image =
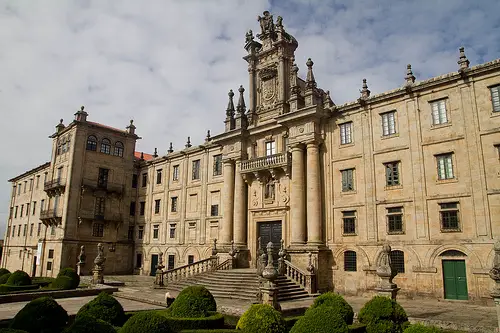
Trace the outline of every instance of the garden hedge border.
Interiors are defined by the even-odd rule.
[[[173,331],[178,332],[184,330],[197,330],[202,329],[207,330],[222,329],[224,326],[224,315],[217,313],[211,315],[211,316],[203,318],[184,318],[170,317],[165,311],[161,310],[158,312],[163,315],[167,318],[169,325]]]

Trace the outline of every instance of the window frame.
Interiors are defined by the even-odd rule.
[[[192,161],[192,180],[200,180],[200,174],[201,160],[199,159]]]
[[[404,207],[402,206],[396,206],[392,207],[386,207],[386,213],[387,233],[388,235],[403,234],[405,234],[404,213]],[[391,225],[395,226],[395,223],[400,223],[401,228],[398,231],[395,227],[391,229]],[[397,221],[395,221],[399,218],[401,220]]]
[[[170,224],[169,229],[169,239],[175,239],[176,237],[176,224]]]
[[[490,93],[490,97],[492,104],[492,113],[496,113],[500,112],[500,84],[498,84],[489,87]],[[497,105],[495,105],[495,99],[499,100],[498,101]]]
[[[271,156],[276,154],[276,141],[274,140],[270,140],[265,142],[265,156]]]
[[[106,138],[104,138],[101,140],[100,149],[100,153],[103,153],[107,155],[111,155],[111,140]]]
[[[440,229],[442,233],[449,232],[461,232],[461,226],[460,205],[460,201],[452,201],[450,202],[438,202],[439,207],[439,211]],[[448,215],[451,213],[455,213],[456,222],[456,226],[452,227],[445,227],[445,220],[450,218],[444,215]],[[456,207],[448,207],[453,204]],[[449,223],[448,220],[446,223]]]
[[[141,201],[140,203],[139,214],[140,216],[144,216],[145,214],[145,203],[146,203],[145,201]]]
[[[155,199],[155,203],[154,212],[156,214],[160,214],[161,206],[161,199]]]
[[[87,137],[86,150],[91,151],[97,151],[97,145],[98,141],[97,137],[93,135],[90,135]]]
[[[346,250],[345,252],[344,250],[344,271],[347,272],[357,272],[357,253],[354,251],[350,250]],[[350,257],[346,256],[349,255]]]
[[[448,180],[455,179],[454,160],[454,152],[450,152],[448,153],[439,154],[435,155],[437,166],[437,171],[438,181],[444,181]],[[451,169],[451,175],[449,174]],[[444,169],[441,168],[443,167]]]
[[[393,162],[388,162],[384,163],[386,184],[386,187],[401,186],[400,167],[401,161],[391,161]]]
[[[397,111],[396,110],[392,110],[392,111],[385,112],[380,114],[382,123],[382,136],[387,137],[398,134],[397,133],[397,128],[396,115]]]
[[[138,235],[137,233],[138,240],[143,240],[144,238],[144,226],[138,226]]]
[[[356,191],[355,190],[355,168],[350,168],[346,169],[340,170],[341,174],[341,178],[342,190],[343,193]]]
[[[153,224],[153,228],[152,239],[154,240],[158,240],[159,238],[159,230],[160,226],[159,224],[155,224],[154,226]]]
[[[141,187],[147,187],[147,184],[148,176],[147,172],[141,174]]]
[[[100,222],[94,222],[92,226],[92,237],[97,237],[101,238],[104,237],[104,223]]]
[[[178,197],[176,196],[172,197],[171,198],[171,212],[176,213],[178,209]]]
[[[218,154],[213,156],[214,160],[213,161],[213,176],[218,176],[222,175],[222,154]]]
[[[156,185],[161,185],[162,183],[162,179],[163,169],[157,169],[156,172]]]
[[[435,100],[429,102],[431,110],[431,112],[432,126],[436,126],[443,125],[449,123],[448,114],[447,102],[447,98],[443,98]],[[444,117],[444,119],[441,118]]]
[[[398,274],[404,274],[405,272],[405,258],[404,251],[398,250],[392,250],[390,253],[391,264]],[[395,256],[397,255],[401,255],[401,257]]]
[[[219,216],[219,204],[211,204],[210,211],[210,216]]]
[[[353,122],[351,121],[347,121],[349,122],[345,122],[338,125],[339,126],[340,134],[340,145],[345,145],[352,144],[353,142]]]
[[[357,235],[357,229],[356,225],[357,219],[357,211],[355,210],[344,210],[346,211],[342,211],[342,235],[345,236],[353,236]],[[346,227],[348,223],[352,223],[352,225],[348,228]]]
[[[124,144],[120,141],[116,141],[118,142],[115,142],[113,156],[123,157],[124,151]]]
[[[178,181],[179,179],[179,164],[173,166],[172,175],[172,180],[174,181]]]

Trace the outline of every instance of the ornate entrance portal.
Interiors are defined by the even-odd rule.
[[[258,236],[260,237],[261,245],[261,249],[263,252],[267,252],[266,248],[268,243],[271,242],[273,243],[273,261],[276,266],[277,264],[278,256],[278,252],[281,244],[282,234],[282,221],[273,221],[271,222],[262,222],[258,223]],[[256,250],[259,252],[259,249]]]

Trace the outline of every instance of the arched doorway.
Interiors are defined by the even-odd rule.
[[[466,254],[457,250],[447,250],[439,255],[442,259],[442,270],[443,274],[444,296],[445,299],[468,300],[468,292],[466,266]]]

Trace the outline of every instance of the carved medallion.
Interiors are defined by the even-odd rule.
[[[272,79],[266,80],[262,82],[262,97],[264,101],[268,102],[273,100],[276,94],[275,84],[275,80],[274,78]]]

